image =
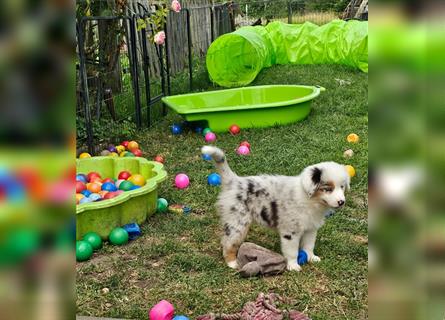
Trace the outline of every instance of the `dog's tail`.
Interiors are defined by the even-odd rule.
[[[216,167],[220,174],[223,182],[231,180],[232,177],[236,176],[234,172],[232,171],[227,162],[226,159],[224,152],[220,149],[216,147],[212,146],[203,146],[201,150],[202,154],[210,155],[215,162],[216,163]]]

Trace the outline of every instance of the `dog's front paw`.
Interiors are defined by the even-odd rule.
[[[292,271],[296,271],[298,272],[302,270],[301,266],[296,262],[294,261],[289,261],[287,264],[287,270]]]
[[[235,260],[227,262],[227,266],[233,269],[237,270],[239,267],[238,262],[237,264],[237,260]]]
[[[312,263],[317,263],[321,261],[321,258],[315,255],[312,255],[310,258],[309,262]]]

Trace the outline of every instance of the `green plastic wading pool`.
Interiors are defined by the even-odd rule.
[[[169,107],[189,121],[205,121],[214,132],[224,132],[233,124],[237,124],[240,128],[267,127],[278,125],[289,124],[304,119],[309,114],[312,100],[319,95],[324,88],[316,86],[288,85],[265,85],[196,93],[165,97],[161,100]]]
[[[98,233],[102,238],[106,239],[113,228],[134,222],[141,224],[152,214],[156,211],[157,191],[158,183],[166,179],[167,175],[162,164],[141,158],[91,157],[93,158],[80,159],[76,160],[76,172],[86,174],[92,171],[98,172],[103,177],[116,177],[121,171],[126,170],[133,174],[138,173],[144,176],[147,180],[146,185],[138,189],[126,192],[118,197],[102,201],[77,205],[76,210],[76,238],[79,239],[86,233],[92,231]]]

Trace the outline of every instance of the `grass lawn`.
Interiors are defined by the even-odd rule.
[[[160,189],[160,196],[167,198],[170,203],[184,203],[194,208],[192,215],[156,214],[142,226],[143,236],[122,248],[107,245],[87,262],[77,264],[77,314],[84,315],[147,319],[147,311],[159,300],[166,299],[173,303],[178,313],[187,315],[191,318],[210,312],[234,312],[239,310],[245,302],[255,299],[259,292],[275,292],[288,299],[288,307],[303,311],[313,319],[367,319],[367,313],[367,129],[367,75],[344,66],[317,66],[275,66],[263,71],[252,85],[271,84],[303,84],[324,86],[327,90],[314,100],[312,113],[304,121],[288,126],[260,129],[243,130],[239,137],[221,133],[216,144],[227,152],[228,161],[234,171],[240,175],[254,175],[262,173],[290,175],[298,174],[305,166],[322,161],[330,160],[353,165],[358,173],[352,180],[346,206],[327,221],[319,233],[315,251],[323,260],[317,265],[305,265],[300,273],[287,272],[283,275],[266,278],[243,279],[224,264],[220,248],[220,230],[214,205],[219,189],[207,185],[205,176],[214,171],[213,164],[201,160],[199,151],[205,140],[191,131],[179,136],[171,136],[169,125],[181,119],[172,113],[151,129],[142,132],[135,138],[150,157],[159,154],[165,155],[169,178]],[[251,229],[247,240],[280,252],[279,237],[274,231],[256,226]],[[179,172],[188,173],[192,185],[184,191],[173,188],[173,176]],[[246,157],[237,156],[234,151],[241,140],[248,140],[252,146],[252,154]],[[353,131],[360,136],[360,143],[351,145],[346,142],[346,136]],[[342,153],[350,147],[355,151],[354,158],[346,160]],[[201,87],[210,86],[202,79]]]

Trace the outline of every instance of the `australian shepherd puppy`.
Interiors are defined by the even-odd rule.
[[[297,176],[278,176],[266,175],[243,177],[237,176],[230,168],[227,162],[223,151],[213,146],[203,146],[202,153],[212,157],[221,176],[222,186],[217,205],[223,230],[222,244],[223,250],[223,255],[228,266],[237,269],[237,253],[239,246],[243,243],[252,221],[279,231],[282,252],[287,260],[287,270],[301,271],[301,267],[296,260],[299,249],[305,250],[308,255],[308,262],[319,262],[320,258],[313,253],[318,229],[323,225],[326,211],[331,208],[341,208],[345,203],[345,191],[349,189],[350,178],[344,166],[333,162],[324,162],[312,165],[306,168]]]

